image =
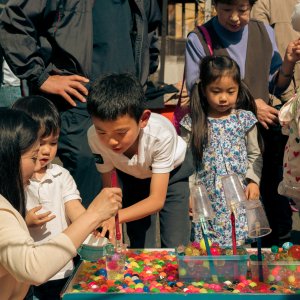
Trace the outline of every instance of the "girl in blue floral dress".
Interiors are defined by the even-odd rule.
[[[200,80],[194,85],[191,96],[191,113],[182,120],[182,126],[191,130],[191,147],[196,167],[196,178],[206,187],[211,203],[216,215],[215,219],[210,224],[209,240],[216,242],[221,246],[232,246],[232,241],[230,210],[227,208],[221,180],[222,176],[233,173],[237,174],[244,188],[247,199],[255,200],[259,199],[259,186],[262,163],[262,158],[258,140],[255,112],[255,101],[241,80],[239,68],[235,61],[226,56],[208,56],[202,60],[200,68]],[[236,216],[236,234],[237,244],[242,245],[245,241],[248,233],[247,222],[244,208],[238,208]],[[200,241],[202,237],[200,224],[195,224],[195,241]]]

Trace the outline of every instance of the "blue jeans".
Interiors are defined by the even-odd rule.
[[[21,97],[21,91],[20,86],[6,86],[2,85],[0,88],[0,107],[10,107],[17,99]]]

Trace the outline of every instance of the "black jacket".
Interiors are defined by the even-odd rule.
[[[51,74],[79,74],[89,78],[91,73],[93,44],[92,11],[94,0],[40,0],[36,1],[24,0],[11,0],[3,10],[0,20],[0,42],[4,52],[5,59],[13,71],[19,78],[27,80],[32,89],[38,89]],[[136,74],[140,79],[141,83],[145,84],[151,67],[152,71],[157,68],[155,61],[158,57],[158,50],[154,45],[150,46],[150,41],[156,40],[154,33],[160,21],[161,15],[156,0],[129,0],[136,29],[134,48]],[[155,60],[150,64],[150,57]]]

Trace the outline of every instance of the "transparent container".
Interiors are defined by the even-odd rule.
[[[297,207],[300,208],[300,187],[298,184],[297,186],[292,184],[291,182],[287,182],[284,180],[280,182],[278,188],[278,193],[281,195],[283,195],[293,199],[296,204]]]
[[[232,211],[233,211],[238,207],[244,205],[247,200],[244,190],[238,177],[236,174],[232,174],[228,175],[222,176],[222,183],[225,197],[228,209]]]
[[[262,204],[260,200],[249,200],[245,202],[245,204],[248,227],[248,236],[251,238],[257,238],[262,237],[269,234],[272,230],[271,229],[264,209]]]
[[[262,270],[263,278],[263,282],[268,284],[285,286],[283,287],[300,289],[300,261],[264,261],[260,262],[251,260],[250,262],[251,278],[255,281],[259,281],[259,270]]]
[[[209,199],[207,193],[206,189],[203,185],[199,183],[196,183],[192,186],[191,191],[192,208],[193,212],[193,222],[200,222],[204,220],[212,220],[215,216],[215,214],[213,210]]]
[[[223,282],[227,280],[233,281],[234,280],[242,280],[246,279],[247,269],[248,255],[232,255],[210,256],[183,256],[177,255],[178,267],[179,279],[182,281],[203,281],[207,282],[214,281],[214,277],[217,277],[218,282]]]
[[[106,264],[107,278],[109,280],[123,280],[124,278],[125,267],[127,250],[127,244],[122,244],[121,247],[120,251],[116,251],[115,247],[107,247],[106,250],[105,260]]]

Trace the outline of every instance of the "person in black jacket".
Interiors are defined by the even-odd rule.
[[[14,101],[20,97],[21,97],[21,90],[20,81],[12,72],[4,59],[3,52],[3,51],[0,47],[0,107],[8,107],[12,105]],[[0,0],[0,14],[8,1],[9,0]]]
[[[3,10],[0,21],[0,42],[3,49],[5,58],[15,74],[22,79],[26,79],[31,94],[40,94],[53,101],[61,113],[62,124],[59,142],[58,156],[74,178],[82,196],[84,205],[87,206],[90,202],[101,189],[101,179],[95,167],[94,159],[87,143],[86,131],[91,125],[91,120],[86,110],[86,99],[89,84],[96,78],[107,73],[131,72],[139,78],[144,87],[150,72],[157,69],[158,48],[152,42],[157,40],[155,33],[161,17],[159,8],[156,0],[116,0],[112,1],[76,0],[42,0],[38,1],[20,0],[11,0]]]

